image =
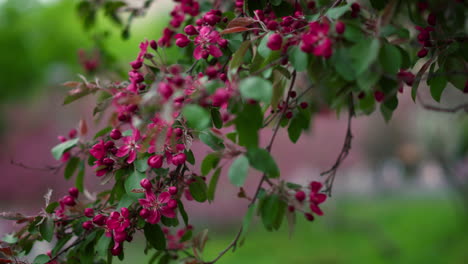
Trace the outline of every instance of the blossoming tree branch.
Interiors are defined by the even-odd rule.
[[[46,205],[37,215],[27,216],[20,213],[2,213],[2,217],[15,221],[22,227],[4,238],[0,245],[0,263],[22,263],[37,241],[50,241],[52,250],[38,255],[32,263],[112,263],[114,256],[124,260],[125,248],[137,234],[145,237],[144,254],[150,254],[150,262],[215,263],[226,253],[238,247],[248,231],[252,218],[257,215],[268,231],[278,230],[286,218],[292,226],[297,215],[311,221],[324,214],[320,206],[332,193],[332,186],[340,165],[349,153],[352,143],[352,120],[379,110],[386,121],[390,120],[404,89],[411,89],[411,97],[427,109],[445,112],[468,112],[468,105],[455,105],[450,108],[438,107],[437,102],[446,86],[468,94],[467,2],[462,0],[377,0],[363,1],[329,0],[311,1],[253,0],[219,1],[175,0],[170,21],[159,40],[142,40],[139,52],[128,65],[128,79],[90,81],[84,78],[64,84],[72,88],[63,103],[68,104],[85,96],[95,95],[98,101],[93,114],[101,119],[102,130],[91,136],[84,121],[66,137],[59,137],[61,143],[52,148],[52,155],[63,163],[65,179],[75,178],[75,185],[57,201],[50,201],[50,192],[46,197]],[[280,130],[288,133],[291,143],[296,143],[302,134],[309,130],[314,117],[325,110],[346,116],[348,123],[346,136],[337,159],[330,162],[331,168],[321,174],[321,181],[311,181],[305,186],[283,180],[275,160],[270,153]],[[193,227],[184,208],[196,203],[207,203],[216,199],[217,183],[222,171],[226,171],[231,183],[240,188],[239,199],[249,199],[244,217],[239,217],[239,232],[215,259],[206,259],[202,254],[208,234]],[[123,1],[80,1],[78,9],[86,24],[92,24],[96,12],[102,9],[113,19],[121,21],[119,16],[128,15],[123,34],[128,37],[131,21],[157,2],[146,0],[140,8],[128,7]],[[84,188],[84,172],[92,170],[107,189],[93,195]],[[260,171],[262,176],[251,194],[243,190],[250,168]],[[175,64],[168,64],[164,50],[175,45],[185,56]],[[207,156],[195,156],[191,150],[193,141],[200,141],[212,150]],[[435,102],[421,102],[419,88],[426,84]],[[274,130],[266,146],[259,143],[259,135],[263,130]],[[89,71],[98,67],[97,61],[83,62]]]

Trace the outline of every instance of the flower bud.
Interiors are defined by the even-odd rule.
[[[87,208],[84,210],[84,214],[85,216],[90,218],[94,216],[94,210],[91,208]]]
[[[154,155],[150,157],[149,158],[147,162],[148,166],[150,166],[152,168],[161,168],[163,164],[163,159],[164,159],[162,155]]]
[[[117,256],[121,254],[123,249],[121,245],[122,244],[117,244],[111,249],[111,253],[113,256]]]
[[[150,214],[150,211],[146,209],[141,209],[139,213],[140,217],[142,217],[144,219],[148,218]]]
[[[99,214],[95,216],[92,221],[93,223],[99,226],[103,226],[104,225],[106,221],[106,217],[104,215],[100,214]]]
[[[277,34],[272,34],[269,38],[267,43],[267,47],[271,49],[272,50],[280,50],[282,45],[283,39],[281,35],[276,33]]]
[[[65,198],[64,196],[63,203],[68,206],[72,206],[76,205],[76,203],[74,197],[70,196],[66,196]]]
[[[172,186],[168,188],[168,192],[172,195],[176,195],[178,191],[178,188],[174,186]]]
[[[297,199],[300,202],[304,201],[306,197],[306,195],[304,191],[297,191],[295,194],[296,201]]]
[[[172,199],[168,201],[167,206],[172,209],[173,209],[177,207],[177,201],[173,199]]]
[[[308,107],[308,103],[306,102],[302,102],[301,101],[300,106],[302,109],[306,109]]]
[[[374,97],[377,102],[381,102],[383,101],[385,96],[383,92],[381,91],[377,91],[374,93]]]
[[[68,192],[72,197],[77,198],[78,198],[79,192],[79,191],[76,187],[72,187],[70,188],[69,188]]]
[[[186,160],[186,155],[183,153],[179,153],[181,154],[174,155],[172,158],[172,163],[177,166],[184,164]]]
[[[86,221],[82,223],[82,227],[86,230],[92,230],[90,229],[94,228],[94,226],[92,222],[90,221]]]
[[[314,216],[310,213],[306,213],[304,214],[307,220],[309,221],[313,221],[314,220]]]
[[[151,181],[150,183],[149,179],[145,178],[140,181],[140,185],[146,190],[151,190],[152,186]]]
[[[338,34],[343,34],[345,32],[346,26],[342,21],[338,21],[335,26],[335,29]]]
[[[151,40],[150,43],[151,48],[155,50],[156,52],[158,48],[157,42],[155,40]]]
[[[184,32],[188,35],[190,36],[194,35],[197,35],[198,33],[198,32],[194,26],[192,25],[188,25],[184,28]]]

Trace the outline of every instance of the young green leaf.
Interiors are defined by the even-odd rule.
[[[248,173],[249,163],[248,159],[245,155],[240,155],[239,157],[235,159],[230,168],[228,174],[229,179],[232,184],[238,187],[242,187],[243,186],[246,179]]]
[[[132,197],[141,197],[144,195],[140,193],[136,193],[132,192],[132,190],[137,189],[142,189],[141,184],[140,186],[140,181],[146,177],[145,173],[140,172],[136,170],[125,180],[125,190],[127,194],[128,195]]]
[[[57,160],[58,160],[62,157],[63,153],[74,147],[78,143],[79,139],[80,138],[76,138],[64,142],[57,145],[51,150],[53,157]]]
[[[53,219],[49,218],[45,218],[43,222],[41,224],[39,228],[40,233],[41,235],[46,241],[51,242],[52,238],[53,238],[54,230],[55,225]]]
[[[289,59],[291,63],[296,71],[301,72],[306,70],[308,65],[308,58],[307,54],[301,51],[299,47],[300,46],[295,46],[288,50]]]
[[[440,102],[441,96],[448,82],[446,78],[442,75],[437,75],[432,78],[428,80],[428,84],[430,85],[430,89],[431,95],[435,101]],[[440,74],[439,70],[436,74]]]
[[[147,241],[148,241],[151,246],[158,250],[165,250],[166,248],[166,239],[164,234],[160,226],[156,224],[152,224],[146,223],[145,227],[144,228],[144,234]]]
[[[184,107],[182,111],[183,116],[184,116],[188,123],[190,127],[200,131],[205,129],[209,127],[211,123],[211,116],[209,112],[207,110],[200,106],[191,104]]]
[[[207,155],[202,162],[201,167],[201,172],[203,176],[207,175],[212,169],[216,167],[220,159],[219,154],[217,153],[211,153]]]
[[[195,177],[195,181],[190,184],[189,187],[190,193],[194,199],[195,200],[199,202],[205,202],[207,199],[207,188],[206,184],[201,177]]]
[[[67,179],[67,180],[71,178],[76,170],[80,161],[81,160],[77,157],[72,157],[68,162],[65,168],[64,175],[65,179]]]
[[[213,174],[211,177],[211,179],[209,185],[208,184],[207,198],[209,201],[213,201],[215,196],[216,189],[219,177],[221,172],[221,168],[218,168]]]
[[[247,150],[247,157],[249,162],[252,167],[258,170],[263,172],[270,178],[277,178],[281,175],[275,161],[274,160],[270,153],[266,150],[261,148],[252,148]]]
[[[255,76],[253,77],[249,77],[241,81],[239,85],[239,89],[242,96],[247,99],[252,99],[266,103],[270,103],[272,95],[272,84],[268,81],[259,77]]]

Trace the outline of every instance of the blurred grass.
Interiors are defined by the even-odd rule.
[[[218,262],[223,264],[238,263],[291,263],[298,264],[321,263],[325,264],[358,263],[468,263],[468,236],[467,229],[462,228],[467,219],[459,215],[452,201],[436,199],[388,199],[384,200],[368,200],[338,201],[334,209],[328,208],[328,214],[318,219],[313,223],[307,222],[299,214],[296,230],[290,240],[285,222],[279,232],[266,232],[260,222],[255,223],[251,228],[245,244],[234,253],[229,252]],[[231,242],[236,232],[237,226],[216,231],[211,230],[210,237],[205,249],[204,260],[211,260]],[[127,244],[127,255],[123,263],[144,263],[148,258],[143,253],[143,246],[138,239],[135,243]]]

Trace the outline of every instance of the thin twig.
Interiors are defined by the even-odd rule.
[[[324,192],[331,197],[331,193],[333,184],[337,171],[341,164],[347,157],[351,148],[352,139],[353,137],[351,129],[351,122],[354,115],[355,114],[354,105],[352,94],[349,94],[349,109],[347,126],[347,130],[343,146],[339,155],[337,159],[333,165],[329,170],[325,171],[320,174],[322,176],[327,176],[324,182],[325,184],[325,188]]]
[[[294,87],[295,82],[296,78],[296,71],[294,71],[292,75],[292,80],[288,92],[286,101],[286,105],[283,109],[277,124],[274,129],[273,134],[268,145],[267,144],[266,151],[270,152],[280,127],[282,117],[284,117],[285,112],[286,112],[290,97],[290,92]],[[208,262],[204,262],[204,264],[213,264],[216,262],[225,254],[232,248],[236,246],[239,240],[243,230],[243,227],[241,226],[234,239],[224,250],[220,252],[216,258]],[[250,208],[255,203],[264,181],[268,182],[271,186],[272,184],[265,174],[263,174],[261,179],[257,187],[254,195],[248,207]]]
[[[417,99],[425,109],[438,112],[451,113],[455,113],[459,111],[464,111],[468,113],[468,103],[461,104],[453,107],[442,107],[434,105],[429,104],[423,100],[420,94],[421,93],[417,93]]]

